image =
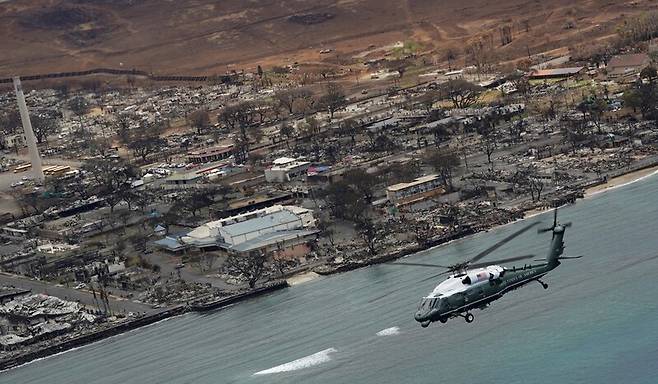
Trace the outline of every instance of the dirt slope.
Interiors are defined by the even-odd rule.
[[[459,46],[477,34],[490,33],[498,41],[500,25],[513,25],[514,41],[500,50],[505,56],[530,50],[538,52],[613,33],[623,14],[637,13],[652,7],[652,1],[572,0],[338,0],[226,0],[220,1],[198,0],[181,1],[177,0],[8,0],[0,4],[0,76],[92,68],[93,67],[136,68],[164,73],[218,73],[232,67],[249,68],[258,63],[265,64],[323,60],[318,50],[331,48],[347,56],[363,51],[370,45],[383,46],[400,40],[420,42],[424,49],[438,52],[449,44]],[[574,28],[565,29],[566,22],[574,23]]]

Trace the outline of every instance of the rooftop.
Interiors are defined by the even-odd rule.
[[[646,65],[649,63],[649,56],[643,53],[638,54],[631,54],[619,55],[615,56],[609,61],[608,66],[609,68],[620,67],[636,67]]]
[[[285,157],[281,157],[274,160],[273,159],[273,164],[276,165],[282,165],[293,162],[298,161],[294,158]]]
[[[287,210],[281,210],[283,211],[274,212],[268,215],[251,219],[223,227],[222,231],[232,237],[254,232],[275,226],[295,222],[300,220],[298,216]]]
[[[542,69],[533,71],[530,75],[530,77],[542,77],[565,76],[569,76],[574,75],[578,73],[584,69],[584,67],[572,67],[549,69]]]
[[[431,174],[433,175],[428,175],[420,177],[411,182],[405,183],[400,183],[389,186],[386,190],[393,192],[397,191],[418,185],[420,185],[438,179],[438,174]]]
[[[164,238],[153,242],[155,244],[160,247],[165,248],[170,251],[174,251],[182,250],[186,246],[180,242],[180,241],[173,237],[168,236]]]
[[[262,235],[258,237],[236,245],[231,247],[232,250],[239,252],[246,252],[257,249],[263,248],[263,247],[281,242],[289,241],[296,238],[303,238],[314,234],[318,232],[317,230],[286,230],[284,231],[278,231]]]
[[[286,158],[293,161],[281,162],[277,163],[275,159],[275,162],[273,162],[273,166],[269,169],[274,170],[288,170],[293,169],[297,167],[309,165],[312,163],[309,163],[311,162],[292,159]]]

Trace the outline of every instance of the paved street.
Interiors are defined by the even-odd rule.
[[[0,273],[0,285],[9,285],[24,289],[29,289],[34,293],[42,293],[54,296],[63,299],[77,301],[90,308],[95,308],[96,304],[93,295],[90,291],[73,289],[62,286],[58,286],[40,281],[17,276],[5,273]],[[110,296],[110,306],[113,312],[149,312],[154,311],[154,308],[148,304],[140,303],[124,299],[118,299]]]

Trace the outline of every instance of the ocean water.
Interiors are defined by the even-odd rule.
[[[436,270],[412,267],[378,266],[311,281],[210,314],[189,314],[1,373],[0,383],[22,384],[87,383],[389,383],[658,383],[658,175],[603,193],[560,210],[560,220],[574,222],[565,235],[566,255],[586,255],[580,260],[567,260],[544,279],[551,287],[546,291],[536,283],[506,295],[484,311],[475,311],[472,325],[459,318],[423,329],[413,319],[413,313],[421,296],[431,291],[440,280],[428,279]],[[464,259],[526,224],[515,223],[412,256],[412,261],[449,263]],[[540,259],[547,251],[551,235],[528,232],[492,254],[491,258],[536,253]],[[550,212],[527,220],[551,222]]]

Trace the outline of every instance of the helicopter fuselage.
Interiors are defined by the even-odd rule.
[[[492,302],[500,298],[506,293],[533,281],[537,281],[547,273],[558,265],[550,266],[545,263],[540,265],[528,265],[507,269],[497,266],[491,266],[453,275],[437,286],[431,294],[423,298],[415,315],[415,319],[423,325],[429,325],[429,323],[437,321],[444,322],[453,317],[461,316],[471,310],[476,309],[483,309]],[[489,278],[473,281],[472,276],[489,275]],[[500,271],[498,277],[490,271]]]
[[[526,265],[519,267],[505,268],[495,265],[455,273],[441,283],[427,296],[422,299],[414,317],[424,328],[436,321],[445,322],[450,318],[459,316],[464,318],[469,323],[473,321],[473,316],[469,311],[473,309],[483,309],[492,302],[500,298],[506,293],[533,281],[538,281],[545,289],[549,286],[539,279],[560,265],[560,261],[564,248],[563,238],[566,226],[558,225],[556,217],[552,229],[553,234],[546,262],[538,265]]]

